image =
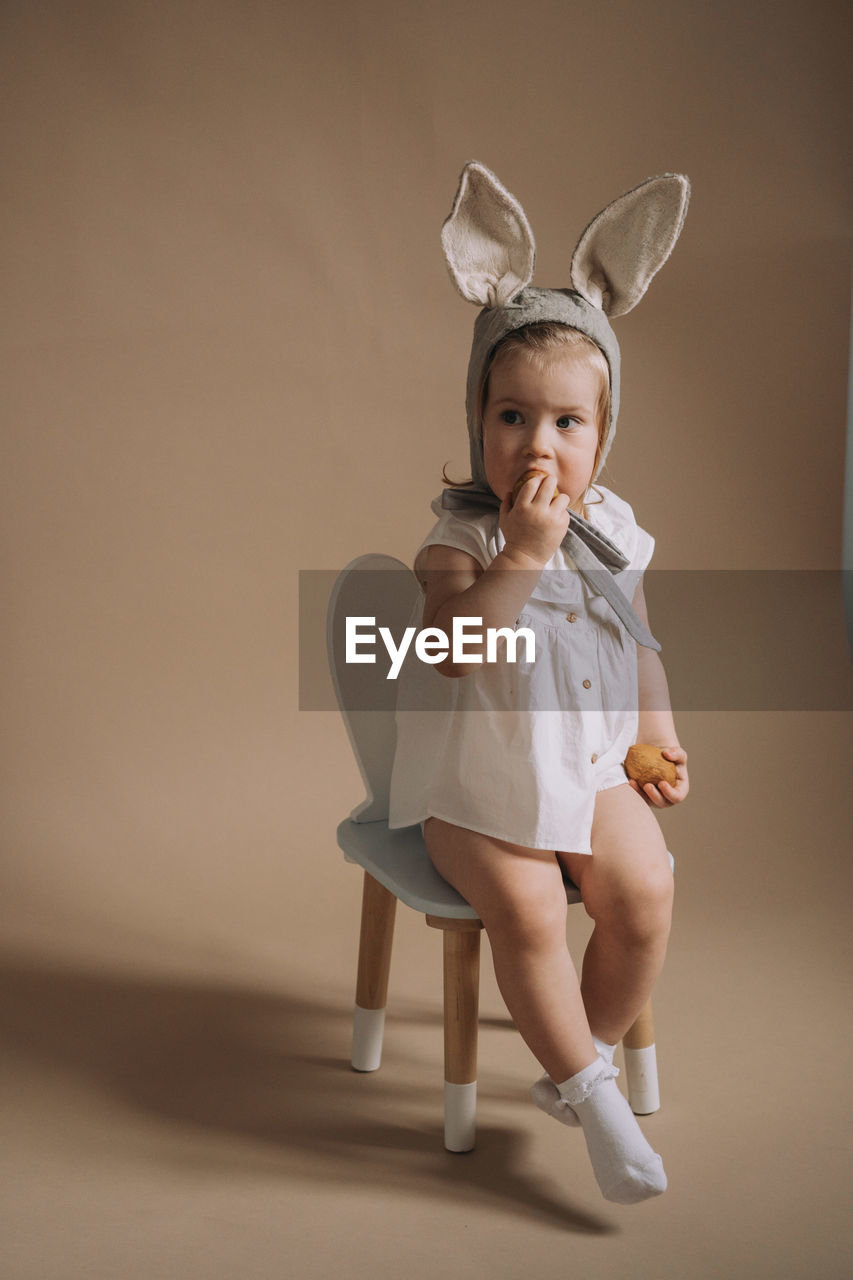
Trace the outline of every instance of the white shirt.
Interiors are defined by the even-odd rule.
[[[397,742],[391,785],[389,826],[415,825],[430,816],[526,847],[590,854],[590,834],[596,791],[627,782],[622,763],[638,732],[636,644],[605,600],[591,591],[562,547],[549,562],[516,623],[535,633],[535,661],[524,661],[524,643],[518,645],[519,662],[486,663],[459,679],[448,679],[420,661],[408,662],[399,676]],[[466,551],[485,569],[505,544],[496,511],[444,511],[439,497],[431,505],[439,520],[416,553],[416,569],[430,545],[447,545]],[[651,558],[655,541],[637,525],[630,506],[608,489],[595,486],[603,501],[589,507],[590,520],[621,549],[630,563],[615,579],[630,601]],[[421,627],[422,600],[410,624]]]

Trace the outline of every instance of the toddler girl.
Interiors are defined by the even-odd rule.
[[[675,243],[686,208],[687,180],[671,176],[652,180],[607,208],[583,235],[572,262],[572,290],[531,289],[534,244],[521,207],[481,165],[468,165],[443,236],[448,266],[464,296],[481,304],[467,384],[472,483],[447,490],[432,506],[439,519],[417,554],[414,568],[424,590],[423,625],[452,633],[454,618],[481,618],[481,629],[528,627],[536,638],[533,658],[487,662],[469,644],[470,662],[443,661],[445,713],[400,713],[391,798],[391,826],[421,822],[435,869],[475,908],[489,936],[499,988],[515,1024],[546,1073],[532,1088],[534,1103],[560,1121],[581,1126],[602,1193],[610,1200],[630,1204],[658,1194],[667,1186],[661,1160],[648,1144],[615,1081],[614,1049],[645,1003],[663,964],[674,886],[667,853],[654,813],[684,799],[688,791],[687,757],[677,740],[657,645],[648,631],[641,579],[654,547],[625,502],[594,481],[611,442],[618,405],[619,351],[607,318],[633,306]],[[676,766],[677,782],[640,787],[627,779],[621,762],[633,741],[657,744]],[[594,926],[579,982],[567,948],[564,873],[577,885]]]

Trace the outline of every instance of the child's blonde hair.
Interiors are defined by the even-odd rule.
[[[543,370],[560,351],[573,350],[579,359],[584,359],[599,376],[599,389],[596,404],[596,421],[598,437],[592,473],[593,479],[597,474],[610,424],[611,402],[610,369],[605,355],[593,340],[579,330],[556,321],[543,321],[530,324],[510,331],[496,344],[485,364],[477,400],[478,430],[482,447],[483,415],[488,397],[490,373],[499,358],[509,351],[522,350],[536,369]],[[571,504],[585,519],[587,515],[586,498],[592,487],[591,483],[587,491]],[[443,478],[447,484],[455,484],[444,474]]]

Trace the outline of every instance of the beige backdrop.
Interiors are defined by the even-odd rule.
[[[336,567],[370,549],[412,558],[444,465],[465,469],[464,378],[473,312],[450,287],[437,242],[464,161],[480,158],[522,199],[538,240],[538,283],[563,285],[576,236],[606,201],[654,172],[686,171],[694,184],[683,240],[638,310],[619,322],[625,397],[608,479],[658,537],[656,566],[683,569],[833,569],[839,566],[849,310],[849,7],[841,3],[528,0],[528,4],[146,0],[8,1],[2,7],[4,296],[3,977],[8,1096],[6,1278],[391,1275],[565,1275],[834,1277],[850,1270],[843,1187],[843,961],[848,933],[850,713],[688,713],[679,720],[694,779],[689,803],[663,820],[678,861],[679,911],[658,1005],[666,1106],[648,1125],[670,1168],[671,1192],[652,1205],[621,1212],[599,1200],[581,1151],[523,1101],[535,1064],[508,1031],[486,966],[480,1148],[466,1160],[441,1153],[437,942],[414,917],[400,921],[387,1070],[364,1080],[345,1070],[359,881],[335,851],[334,824],[361,798],[359,779],[336,714],[297,711],[297,570]]]

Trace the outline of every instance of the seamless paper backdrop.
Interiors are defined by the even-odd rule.
[[[605,4],[459,5],[219,3],[8,4],[3,7],[5,241],[3,518],[6,564],[3,680],[10,927],[53,931],[57,912],[73,936],[123,920],[182,938],[198,929],[272,947],[281,907],[258,887],[287,884],[289,905],[309,891],[306,867],[282,856],[282,836],[295,822],[314,847],[317,797],[352,798],[356,776],[336,717],[297,713],[297,571],[338,568],[359,552],[381,549],[408,561],[427,526],[442,467],[465,474],[464,381],[474,309],[455,294],[437,240],[465,160],[483,159],[522,201],[537,239],[539,283],[567,283],[569,254],[583,226],[606,202],[653,172],[687,171],[694,191],[681,243],[636,310],[615,322],[623,351],[623,408],[606,478],[657,537],[656,570],[835,569],[840,563],[849,290],[849,178],[841,160],[849,109],[844,63],[845,6],[819,3],[806,21],[795,4]]]
[[[523,203],[538,243],[536,283],[563,286],[578,233],[609,200],[655,172],[686,171],[694,188],[682,240],[636,311],[614,323],[623,349],[623,406],[606,478],[657,537],[657,570],[837,570],[840,560],[850,292],[849,7],[840,3],[703,3],[549,0],[438,3],[109,0],[5,2],[0,10],[4,290],[3,322],[3,925],[7,947],[60,970],[73,963],[298,980],[347,1004],[357,887],[334,851],[334,823],[361,798],[360,781],[335,712],[298,712],[298,571],[337,569],[358,553],[383,550],[408,562],[427,527],[442,468],[465,474],[464,382],[474,309],[457,297],[443,266],[438,236],[464,162],[481,159]],[[774,885],[800,883],[798,935],[840,939],[847,867],[850,713],[722,713],[692,712],[680,726],[693,768],[694,796],[667,824],[668,839],[694,859],[680,882],[682,964],[710,928],[704,904],[722,899],[719,951],[760,924],[765,954],[785,946],[796,910]],[[65,1232],[86,1260],[85,1214],[69,1200]],[[804,1019],[833,983],[828,968],[798,1006]],[[783,994],[772,978],[755,998],[766,1009]],[[20,1255],[44,1278],[35,1243]],[[19,1221],[38,1222],[35,1194]]]
[[[280,917],[259,883],[304,892],[306,869],[281,856],[282,833],[294,823],[315,842],[315,798],[352,795],[356,777],[336,718],[297,713],[297,571],[339,568],[358,552],[381,549],[408,561],[425,529],[442,467],[465,474],[464,379],[474,309],[454,293],[437,242],[464,161],[483,159],[522,200],[538,242],[537,281],[563,285],[577,234],[607,201],[653,172],[687,171],[693,200],[676,252],[636,310],[616,323],[624,358],[622,415],[606,478],[657,537],[656,569],[837,569],[840,559],[849,290],[849,178],[841,160],[849,109],[844,63],[845,6],[819,3],[806,20],[794,4],[534,4],[451,5],[219,3],[11,4],[4,5],[4,542],[6,558],[4,652],[5,817],[12,929],[45,928],[58,912],[73,936],[127,918],[180,938],[200,927],[272,946]]]

